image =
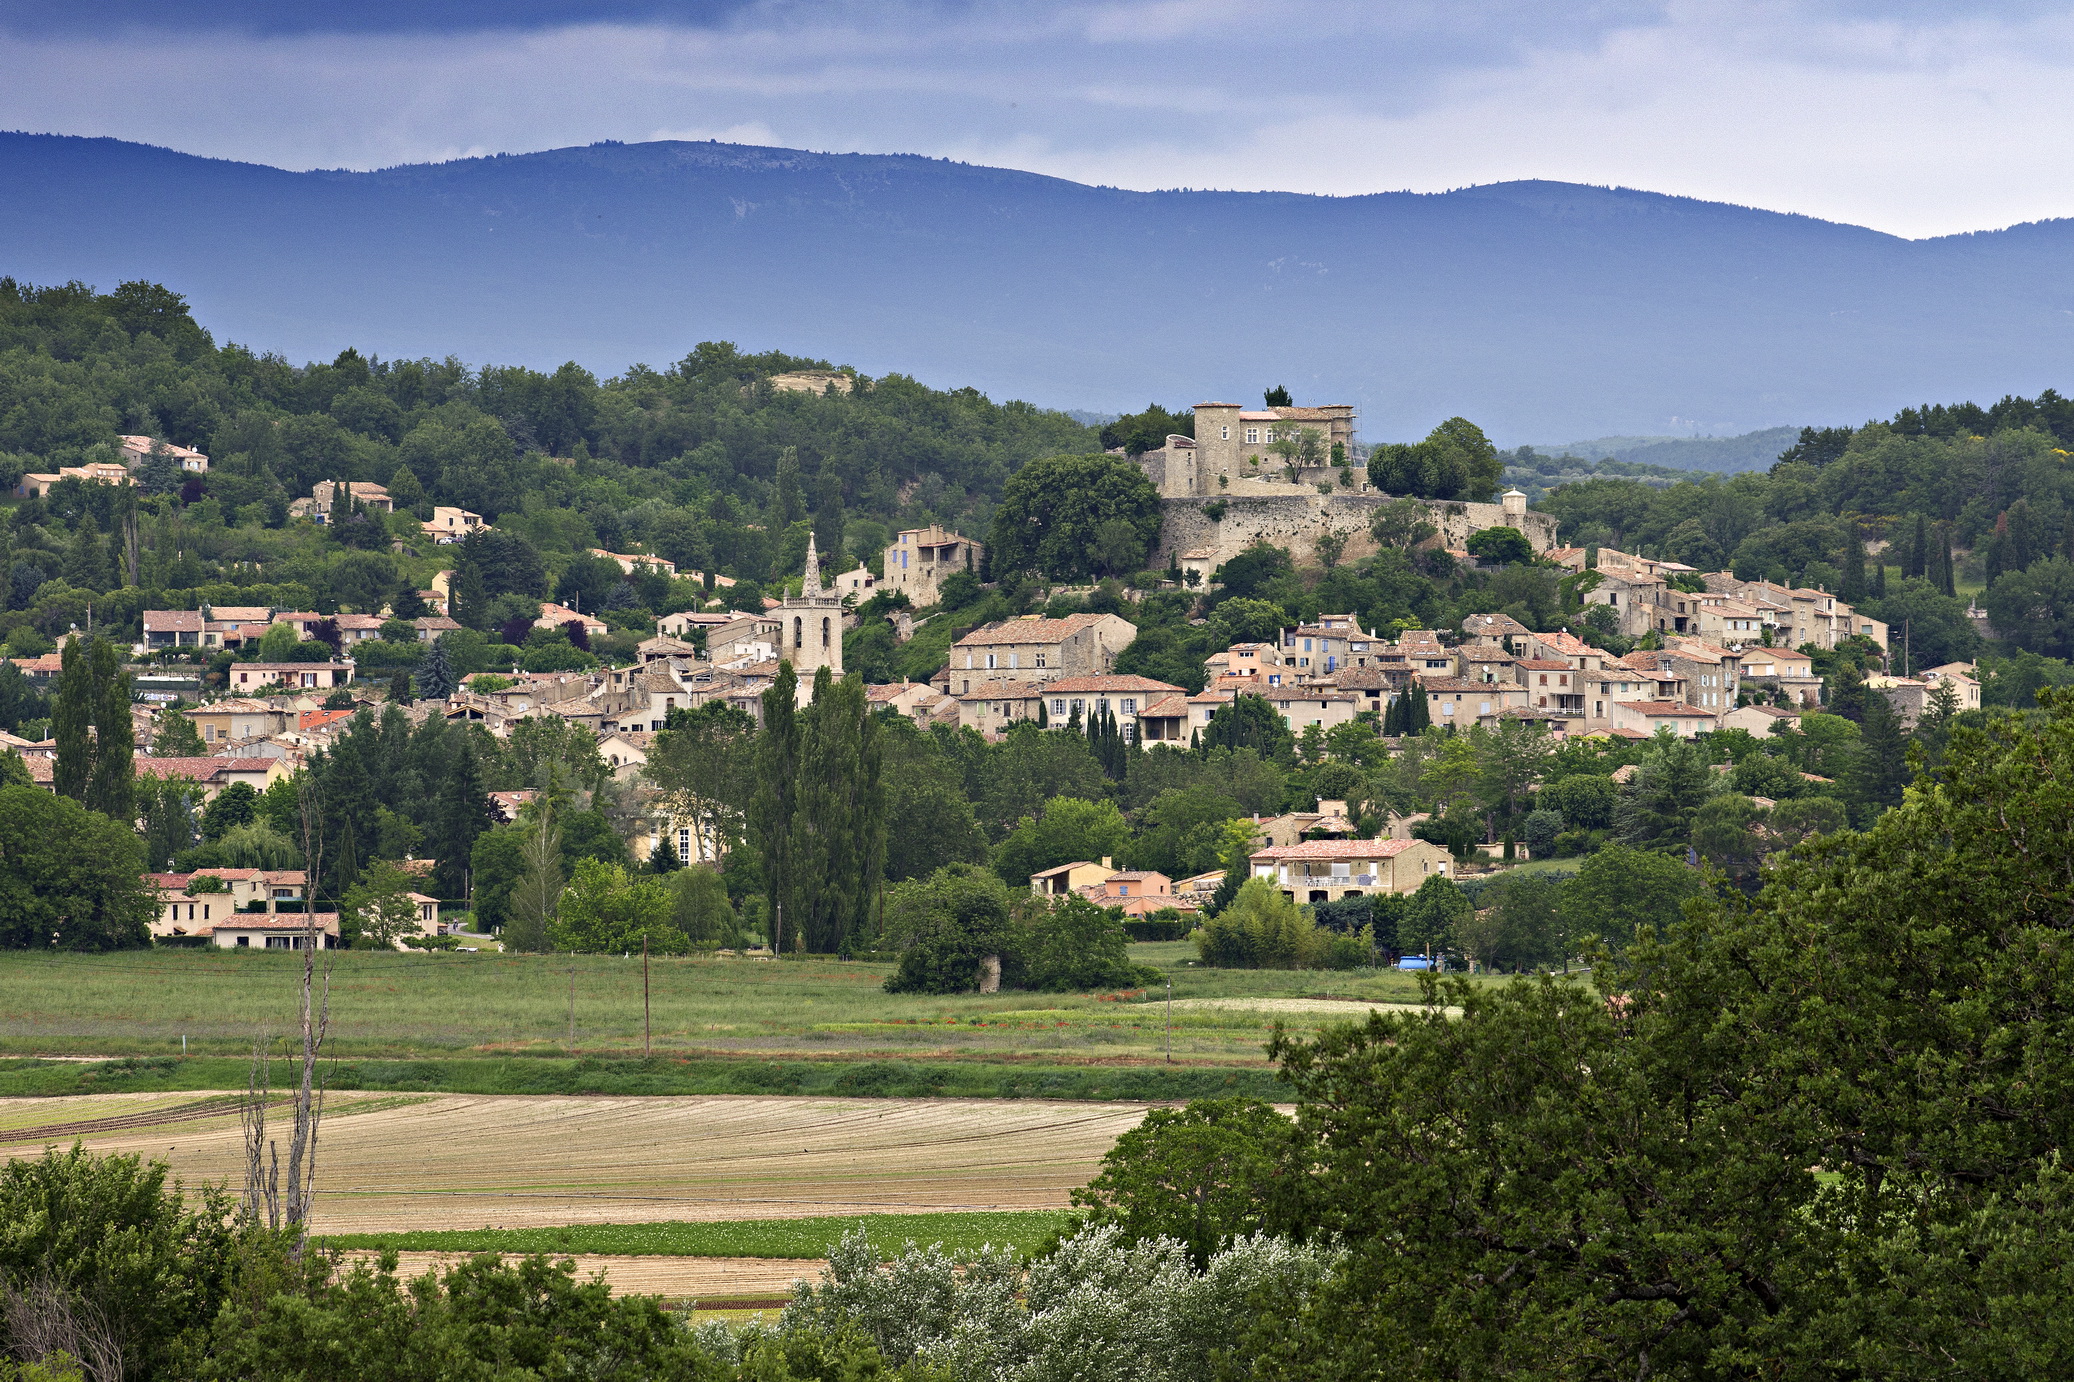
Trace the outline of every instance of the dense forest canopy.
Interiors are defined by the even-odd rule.
[[[936,391],[900,375],[872,379],[778,352],[746,356],[725,342],[707,342],[661,371],[639,364],[604,382],[572,363],[551,372],[438,360],[381,361],[348,349],[330,363],[299,366],[236,344],[218,346],[172,290],[139,281],[102,295],[79,283],[39,288],[0,278],[0,480],[104,456],[118,433],[141,433],[208,453],[213,466],[203,488],[229,515],[261,504],[277,526],[284,505],[324,480],[391,482],[407,469],[429,503],[462,506],[493,520],[538,508],[567,509],[596,545],[619,551],[643,544],[681,564],[767,580],[785,524],[839,504],[857,526],[842,546],[851,555],[865,552],[896,528],[936,523],[981,532],[1009,474],[1033,456],[1097,450],[1096,434],[1065,415],[1017,402],[995,404],[974,390]],[[794,371],[841,373],[838,388],[820,393],[772,389],[771,376]]]

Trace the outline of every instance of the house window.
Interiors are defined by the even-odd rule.
[[[1012,651],[1008,655],[1008,667],[1013,670],[1018,668],[1018,654]]]
[[[1051,704],[1051,714],[1063,716],[1067,713],[1066,702],[1062,699],[1054,699]]]
[[[1259,428],[1246,428],[1244,441],[1249,444],[1257,444],[1259,441]]]
[[[1135,698],[1126,698],[1121,701],[1121,708],[1124,713],[1134,713],[1136,709],[1136,703]]]
[[[1036,668],[1043,669],[1047,667],[1047,654],[1041,650],[1035,653],[1035,662],[1034,664]]]
[[[235,940],[236,947],[249,947],[249,937],[240,935]]]
[[[996,668],[996,655],[991,653],[986,655],[985,664],[986,668],[991,670]]]
[[[1548,685],[1548,678],[1546,674],[1539,674],[1539,683],[1542,687]]]
[[[1073,699],[1070,708],[1073,713],[1082,713],[1085,709],[1085,704],[1083,700],[1079,699]]]

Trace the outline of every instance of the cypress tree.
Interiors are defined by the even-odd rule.
[[[1847,536],[1842,559],[1842,577],[1840,594],[1846,602],[1855,603],[1864,599],[1866,588],[1865,553],[1862,537],[1854,520],[1846,519]]]
[[[771,686],[762,694],[763,731],[757,742],[757,786],[749,814],[750,831],[761,854],[766,896],[772,928],[769,941],[776,950],[784,939],[778,928],[803,919],[794,853],[795,819],[799,813],[801,761],[801,734],[796,705],[797,673],[790,663],[781,663]]]
[[[1881,560],[1875,567],[1871,590],[1873,598],[1883,600],[1886,596],[1885,561]]]
[[[476,839],[494,824],[491,806],[483,786],[475,750],[465,730],[460,748],[440,790],[436,820],[437,880],[443,897],[460,899],[467,893],[467,873]]]
[[[1903,573],[1905,577],[1923,578],[1926,574],[1926,561],[1928,545],[1926,516],[1919,512],[1916,516],[1912,537]]]
[[[1934,549],[1939,565],[1939,587],[1946,596],[1956,597],[1954,564],[1951,546],[1951,525],[1947,522],[1938,524],[1937,540]]]

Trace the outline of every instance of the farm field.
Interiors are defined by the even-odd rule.
[[[762,1098],[586,1098],[441,1095],[411,1098],[346,1094],[333,1097],[321,1135],[314,1232],[325,1235],[850,1216],[882,1213],[1058,1209],[1088,1179],[1117,1136],[1140,1121],[1144,1104],[1028,1101]],[[33,1156],[52,1143],[161,1158],[187,1183],[240,1184],[242,1149],[235,1107],[228,1098],[198,1099],[188,1094],[0,1101],[0,1155]]]
[[[648,972],[653,1049],[658,1056],[737,1058],[1039,1059],[1058,1064],[1164,1059],[1169,1040],[1164,987],[1130,995],[888,995],[881,990],[887,966],[826,960],[657,959]],[[329,1057],[353,1058],[629,1057],[643,1050],[643,983],[638,957],[342,952],[332,979]],[[259,952],[165,950],[98,955],[0,954],[0,1056],[249,1057],[256,1038],[269,1038],[283,1051],[294,1028],[297,967],[287,956]],[[1305,1026],[1303,1003],[1192,1005],[1192,999],[1325,999],[1392,1004],[1419,1003],[1418,979],[1391,971],[1224,971],[1191,966],[1192,946],[1175,944],[1133,946],[1135,958],[1165,970],[1173,979],[1172,1055],[1178,1063],[1257,1066],[1273,1021]],[[1347,1009],[1320,1003],[1317,1021],[1347,1021]]]

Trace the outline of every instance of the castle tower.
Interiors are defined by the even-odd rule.
[[[782,658],[796,669],[803,698],[809,694],[816,671],[825,665],[836,678],[842,675],[843,608],[840,595],[823,587],[815,541],[810,532],[800,595],[786,599],[775,612],[781,624]]]

